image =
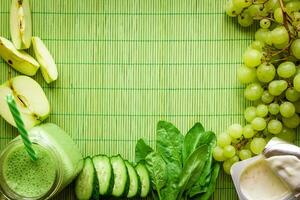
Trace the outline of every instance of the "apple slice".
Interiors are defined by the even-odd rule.
[[[35,75],[37,71],[39,68],[39,64],[35,59],[25,52],[23,51],[18,51],[13,44],[13,43],[6,39],[7,38],[0,37],[0,56],[11,66],[18,71],[26,75],[31,76]]]
[[[40,124],[44,120],[47,118],[50,112],[50,105],[48,100],[42,88],[36,81],[29,77],[25,76],[17,76],[7,81],[7,82],[0,86],[0,115],[9,123],[14,126],[16,126],[13,118],[11,114],[8,106],[6,102],[6,97],[8,94],[12,94],[16,100],[17,106],[20,112],[25,125],[26,129],[29,129],[36,125]]]
[[[12,0],[10,11],[10,29],[12,40],[14,44],[17,49],[27,49],[31,46],[32,28],[31,11],[30,9],[29,0]]]
[[[58,74],[57,67],[53,58],[51,54],[45,45],[39,37],[32,37],[32,41],[33,49],[35,53],[37,61],[40,63],[41,69],[42,74],[44,78],[47,83],[50,83],[58,79]]]

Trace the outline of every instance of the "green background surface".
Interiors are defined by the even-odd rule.
[[[102,153],[112,155],[120,153],[127,159],[134,159],[134,149],[137,138],[146,138],[153,146],[156,124],[160,119],[172,121],[184,133],[197,121],[202,122],[206,128],[218,133],[234,122],[242,122],[242,112],[247,103],[243,98],[242,86],[236,80],[236,67],[241,64],[241,54],[253,37],[254,27],[247,29],[240,28],[235,21],[225,15],[223,11],[224,0],[62,0],[32,0],[33,33],[43,39],[53,54],[58,66],[59,80],[48,86],[39,72],[35,78],[43,87],[52,105],[52,113],[47,121],[56,123],[70,133],[84,155],[92,155]],[[222,174],[219,179],[214,197],[215,200],[232,200],[237,199],[235,191],[229,177]],[[10,38],[9,27],[9,0],[0,0],[0,35]],[[0,150],[12,139],[17,135],[17,131],[1,119],[0,124]],[[0,82],[6,82],[10,68],[0,60]],[[57,199],[75,199],[71,187],[57,197]],[[19,74],[12,69],[13,76]]]

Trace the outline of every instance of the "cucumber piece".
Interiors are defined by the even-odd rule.
[[[111,193],[112,188],[114,184],[113,174],[110,158],[105,155],[99,155],[94,157],[93,156],[93,161],[95,170],[99,185],[99,194],[103,196],[106,195],[110,195]]]
[[[140,190],[140,181],[137,173],[135,169],[131,164],[130,162],[126,160],[125,162],[127,169],[129,177],[129,182],[130,180],[129,186],[129,190],[127,194],[127,198],[132,198],[138,195]]]
[[[141,190],[140,195],[142,198],[147,197],[150,191],[150,179],[149,174],[144,164],[140,163],[139,162],[135,168],[140,180],[141,184]]]
[[[76,180],[75,187],[75,193],[78,200],[88,200],[92,198],[94,193],[94,190],[96,183],[95,171],[92,160],[90,157],[86,157],[84,161],[84,165],[83,169],[79,175]]]
[[[111,164],[113,169],[114,179],[114,184],[112,192],[112,195],[116,197],[121,197],[127,194],[128,190],[129,180],[128,173],[126,165],[124,161],[120,155],[115,156],[111,157]]]

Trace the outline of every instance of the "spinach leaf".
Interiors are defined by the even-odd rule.
[[[146,143],[143,139],[139,139],[136,145],[135,150],[135,160],[137,163],[141,161],[141,160],[145,160],[146,156],[150,153],[153,152],[153,149],[148,145]]]
[[[177,128],[172,124],[168,122],[162,121],[160,121],[157,126],[157,141],[156,148],[158,153],[160,154],[167,164],[168,171],[169,177],[172,180],[176,179],[179,177],[182,167],[182,152],[183,140],[183,136]]]
[[[212,158],[212,154],[213,150],[216,145],[216,137],[214,133],[209,131],[204,133],[206,135],[202,138],[206,139],[203,141],[205,141],[209,148],[208,149],[209,154],[205,165],[203,169],[203,171],[199,178],[199,180],[190,188],[188,193],[189,193],[190,196],[194,196],[199,194],[202,193],[203,187],[207,187],[207,186],[210,182],[212,170],[212,163],[213,159]]]
[[[194,185],[199,179],[199,178],[203,171],[203,169],[207,160],[209,155],[209,151],[208,147],[209,146],[204,144],[199,147],[189,156],[184,165],[180,178],[180,183],[179,181],[178,186],[180,189],[180,193],[177,199],[181,199],[182,196],[184,192]]]
[[[157,126],[157,142],[156,147],[157,151],[162,157],[166,163],[167,167],[168,181],[166,187],[161,190],[161,194],[162,198],[160,199],[169,200],[174,200],[179,192],[177,185],[182,168],[182,158],[183,136],[177,128],[173,124],[164,121],[160,121]]]
[[[183,156],[183,162],[187,159],[190,154],[199,146],[199,142],[202,138],[202,133],[205,131],[204,128],[201,123],[197,123],[189,130],[184,139]]]
[[[161,156],[157,153],[155,152],[153,152],[147,155],[145,160],[146,162],[146,166],[150,174],[152,184],[155,188],[158,194],[159,198],[161,198],[160,190],[167,184],[168,177],[167,170],[167,166],[165,162]]]
[[[215,190],[216,183],[219,173],[220,169],[220,165],[219,163],[215,163],[213,166],[212,175],[211,180],[207,188],[207,192],[198,197],[195,198],[195,200],[209,200],[209,199]]]
[[[216,137],[214,133],[210,131],[209,132],[205,132],[206,137],[203,138],[205,139],[204,142],[210,147],[208,148],[209,154],[209,159],[207,161],[203,170],[203,172],[200,177],[199,182],[200,185],[205,185],[205,181],[207,177],[208,176],[210,175],[212,166],[212,161],[213,161],[212,157],[213,149],[215,148],[216,144]]]

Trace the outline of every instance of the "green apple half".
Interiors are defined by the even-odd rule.
[[[50,105],[48,100],[42,88],[36,81],[29,77],[25,76],[17,76],[7,81],[7,82],[0,86],[0,115],[9,123],[14,126],[16,126],[13,118],[6,101],[6,97],[8,94],[12,94],[16,101],[17,106],[20,112],[25,125],[26,129],[29,129],[39,124],[49,116],[50,110]]]
[[[30,47],[31,43],[32,31],[32,27],[31,12],[30,7],[29,0],[12,0],[11,2],[10,15],[10,29],[12,40],[14,44],[17,49],[27,49]]]
[[[32,42],[33,48],[37,61],[40,63],[41,69],[42,74],[44,78],[47,83],[50,83],[58,79],[58,74],[57,67],[53,58],[51,54],[43,42],[39,37],[32,37]]]
[[[35,75],[37,71],[39,68],[39,64],[35,59],[25,52],[23,51],[18,51],[13,44],[13,43],[6,39],[7,38],[0,37],[0,56],[11,66],[18,71],[26,75],[31,76]]]

